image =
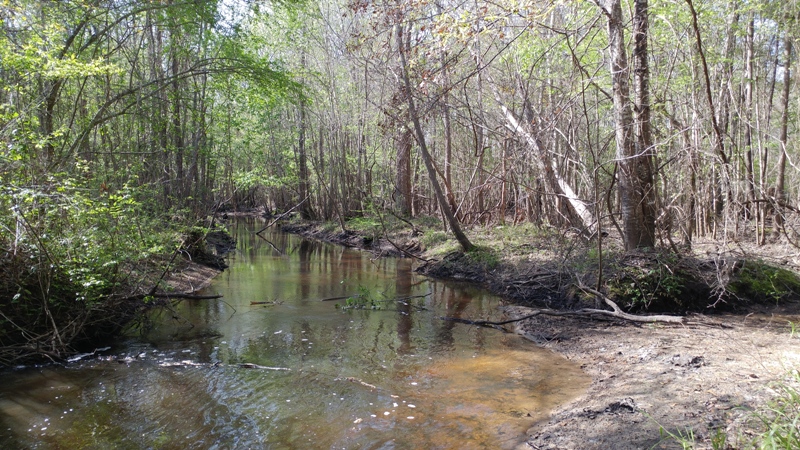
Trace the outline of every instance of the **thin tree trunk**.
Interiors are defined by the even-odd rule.
[[[753,129],[752,123],[753,97],[753,52],[754,30],[754,18],[751,13],[750,19],[747,24],[747,30],[745,42],[745,74],[744,99],[745,121],[744,128],[745,162],[747,190],[746,193],[747,206],[745,209],[745,220],[749,220],[753,215],[751,210],[755,196],[755,190],[754,169],[752,137]]]
[[[785,46],[786,58],[784,66],[782,99],[781,101],[783,109],[781,117],[780,133],[779,138],[780,146],[780,150],[778,162],[778,171],[775,195],[780,202],[785,202],[787,197],[785,186],[785,177],[787,156],[786,152],[788,136],[789,101],[791,86],[791,62],[793,46],[792,38],[790,32],[785,32]],[[776,229],[783,226],[783,219],[777,207],[776,209],[775,222]]]
[[[412,216],[411,167],[411,151],[413,135],[411,130],[406,127],[401,127],[398,131],[398,135],[395,142],[396,152],[396,170],[395,201],[396,207],[400,215],[406,217]]]
[[[301,100],[299,107],[299,111],[298,150],[298,173],[299,179],[298,181],[299,199],[306,199],[298,209],[302,219],[309,220],[312,218],[311,207],[311,202],[308,198],[309,192],[309,176],[307,160],[306,139],[306,133],[307,123],[305,102]]]
[[[700,58],[702,73],[704,79],[706,99],[709,107],[709,112],[715,139],[715,152],[718,156],[720,160],[720,172],[715,179],[715,204],[718,217],[725,208],[725,201],[723,198],[723,190],[727,201],[729,204],[733,197],[730,184],[729,161],[725,148],[723,136],[717,117],[711,89],[710,73],[704,50],[698,22],[698,16],[693,4],[693,0],[685,0],[690,10],[692,18],[692,24],[697,51]],[[715,232],[714,234],[716,239],[716,223],[714,224]]]

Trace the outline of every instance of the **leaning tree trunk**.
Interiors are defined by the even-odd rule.
[[[449,225],[454,235],[464,251],[468,251],[474,248],[474,246],[463,232],[441,189],[433,163],[432,158],[428,150],[416,107],[412,94],[411,84],[409,78],[406,54],[407,49],[403,41],[403,35],[402,24],[395,24],[397,41],[401,65],[401,73],[405,88],[404,94],[408,107],[410,119],[411,119],[418,143],[422,159],[429,177],[429,179],[439,206]]]
[[[531,131],[518,120],[513,113],[503,102],[498,88],[491,76],[487,74],[486,76],[490,89],[506,120],[508,128],[518,136],[523,138],[528,147],[533,151],[536,156],[533,160],[539,172],[544,178],[547,189],[558,197],[566,200],[568,207],[570,224],[592,235],[597,229],[597,221],[586,203],[580,199],[575,191],[559,172],[557,162],[544,147],[539,140],[536,131]],[[473,57],[479,71],[485,68],[481,59],[480,53],[473,51]]]

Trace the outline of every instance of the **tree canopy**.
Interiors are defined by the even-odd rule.
[[[46,315],[29,305],[88,305],[112,295],[123,280],[130,281],[136,262],[171,251],[180,229],[221,209],[263,208],[272,213],[297,208],[306,219],[334,221],[346,229],[348,221],[375,214],[440,217],[466,250],[473,248],[468,236],[475,227],[525,223],[576,231],[590,240],[611,232],[626,250],[656,246],[677,249],[701,238],[797,241],[798,78],[795,61],[800,7],[794,2],[630,0],[489,2],[328,0],[319,1],[213,0],[2,0],[0,6],[0,246],[5,273],[0,290],[14,300],[1,306],[7,311],[32,309],[33,320],[45,329]]]

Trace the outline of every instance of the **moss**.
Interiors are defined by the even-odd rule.
[[[649,311],[654,312],[675,312],[698,311],[706,309],[710,303],[711,289],[697,269],[697,262],[691,258],[682,257],[673,253],[655,251],[650,253],[626,254],[619,260],[609,260],[608,276],[606,283],[607,293],[623,308],[633,312]]]
[[[495,250],[485,246],[476,246],[466,254],[469,259],[472,263],[483,267],[486,269],[494,269],[499,265],[500,257]]]
[[[686,273],[657,266],[655,267],[627,267],[608,280],[607,285],[609,293],[620,302],[621,306],[632,311],[669,311],[695,309],[697,303],[692,296],[687,296],[688,287],[692,280]]]
[[[443,243],[447,241],[449,236],[443,231],[430,229],[426,230],[420,240],[420,243],[426,248],[431,248]]]
[[[789,270],[772,266],[760,261],[741,261],[737,263],[731,280],[726,289],[735,296],[758,302],[777,302],[790,298],[797,297],[800,292],[800,277],[795,273]]]

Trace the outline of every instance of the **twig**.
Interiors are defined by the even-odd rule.
[[[270,247],[283,257],[284,253],[274,245],[271,241],[267,239],[263,236],[261,234],[257,234],[257,236],[267,242]]]
[[[375,210],[377,214],[380,221],[382,230],[385,238],[389,243],[399,251],[407,256],[423,261],[427,263],[431,261],[408,251],[402,248],[390,239],[385,224],[383,217],[380,213],[376,208]],[[411,224],[413,231],[417,231],[415,227],[411,223],[406,220],[402,219],[407,223]],[[395,215],[396,218],[400,216]]]
[[[257,364],[249,363],[241,363],[237,366],[241,368],[256,369],[266,370],[279,371],[290,371],[293,369],[281,367],[276,367],[262,366]]]
[[[331,301],[342,300],[350,298],[356,298],[361,297],[361,294],[355,294],[351,295],[343,296],[326,298],[319,300],[322,301]]]
[[[377,386],[367,383],[359,379],[352,377],[347,377],[343,380],[356,383],[369,388],[373,390],[378,390]]]
[[[164,270],[158,280],[153,286],[147,295],[153,296],[156,292],[160,284],[164,279],[169,271],[172,264],[183,246],[181,243],[175,250],[172,255],[170,260],[167,264]]]

